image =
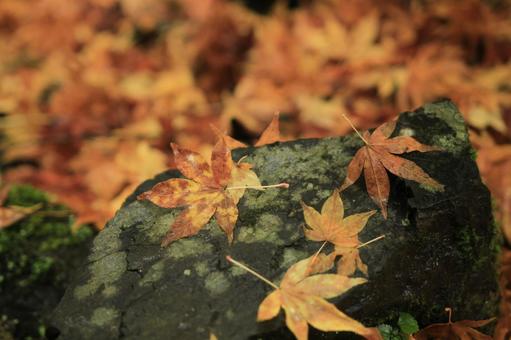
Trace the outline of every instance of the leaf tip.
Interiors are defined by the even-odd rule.
[[[175,143],[171,142],[170,145],[172,150],[174,154],[175,155],[179,153],[180,151],[179,145]]]
[[[137,200],[144,200],[149,199],[150,193],[152,191],[147,191],[142,193],[137,196]]]
[[[161,247],[164,248],[171,244],[172,242],[176,240],[176,238],[173,232],[171,231],[169,231],[164,238],[161,243]]]

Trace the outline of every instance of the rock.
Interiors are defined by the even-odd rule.
[[[314,253],[321,244],[305,240],[302,229],[303,219],[300,199],[318,208],[344,178],[348,162],[362,143],[355,134],[347,137],[301,140],[234,151],[234,159],[245,155],[264,184],[289,182],[289,189],[249,190],[239,203],[240,216],[236,225],[234,243],[230,247],[213,218],[197,236],[180,240],[162,249],[159,243],[180,210],[162,209],[146,201],[136,201],[135,197],[158,182],[179,175],[175,170],[167,172],[142,184],[95,239],[87,263],[80,268],[78,278],[68,290],[54,314],[54,325],[61,335],[58,339],[207,339],[211,331],[221,339],[291,339],[292,335],[285,327],[283,315],[264,323],[256,323],[256,312],[259,304],[270,290],[267,285],[240,269],[231,266],[224,258],[228,253],[277,283],[291,264]],[[361,256],[369,268],[369,282],[332,301],[348,314],[371,326],[392,322],[401,311],[411,313],[422,326],[445,320],[444,306],[454,308],[456,319],[484,319],[495,315],[497,304],[496,258],[500,240],[491,215],[490,195],[480,179],[462,117],[451,102],[443,101],[401,114],[395,134],[412,135],[421,142],[443,148],[443,152],[415,153],[405,154],[446,187],[445,192],[432,192],[427,187],[392,176],[388,221],[379,214],[374,215],[360,235],[363,242],[385,233],[386,238],[361,250]],[[366,193],[363,179],[342,193],[347,215],[377,208]],[[339,338],[339,334],[319,332],[311,329],[311,338]]]

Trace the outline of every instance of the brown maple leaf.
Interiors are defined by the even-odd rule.
[[[185,208],[176,219],[162,242],[163,247],[176,240],[196,234],[214,215],[218,224],[227,235],[229,242],[233,241],[233,232],[238,215],[237,205],[247,188],[260,189],[268,187],[287,187],[286,183],[277,185],[262,187],[256,173],[252,172],[248,163],[237,164],[232,161],[231,153],[224,138],[220,139],[213,149],[211,159],[211,165],[198,153],[181,148],[175,144],[171,144],[174,154],[175,164],[179,171],[190,179],[175,178],[156,184],[152,189],[138,196],[139,200],[147,199],[160,207],[171,208],[185,206]]]
[[[396,121],[391,121],[381,125],[371,134],[367,131],[362,135],[352,126],[363,141],[366,144],[358,150],[348,166],[347,175],[344,182],[340,188],[341,191],[353,184],[360,176],[363,170],[367,190],[372,200],[380,206],[384,218],[387,218],[387,205],[390,189],[390,185],[388,175],[385,169],[402,178],[415,181],[429,186],[434,189],[442,191],[444,186],[432,178],[413,162],[395,155],[415,151],[423,152],[434,151],[438,151],[438,148],[422,144],[411,137],[407,136],[398,136],[393,138],[389,138],[394,130],[396,125]]]
[[[362,272],[367,275],[367,267],[361,259],[358,249],[360,242],[358,238],[358,233],[366,226],[368,219],[377,211],[373,210],[368,212],[356,214],[344,217],[344,207],[338,190],[334,190],[331,196],[327,199],[323,205],[320,213],[313,208],[301,202],[302,207],[304,211],[304,218],[309,228],[304,228],[305,236],[309,239],[315,241],[324,241],[323,247],[327,241],[335,245],[335,253],[342,256],[338,264],[338,274],[345,275],[350,275],[354,273],[357,268]]]
[[[337,309],[335,305],[329,303],[325,299],[336,297],[344,293],[353,287],[368,282],[362,278],[351,278],[336,274],[319,274],[331,268],[332,263],[324,254],[319,254],[300,261],[291,266],[286,273],[279,287],[270,281],[246,266],[228,256],[227,258],[230,262],[243,268],[267,283],[275,289],[261,303],[258,310],[257,321],[269,320],[277,316],[281,308],[285,310],[287,326],[297,339],[302,340],[308,339],[308,324],[322,331],[344,331],[353,332],[370,339],[381,339],[378,329],[368,328]]]
[[[448,339],[471,340],[490,340],[493,338],[474,329],[484,326],[495,320],[495,318],[473,321],[475,320],[465,320],[454,322],[451,321],[452,308],[445,308],[449,315],[449,319],[447,323],[443,323],[433,324],[421,330],[417,333],[413,335],[413,339],[419,340],[438,339]]]

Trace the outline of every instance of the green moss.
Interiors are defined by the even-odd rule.
[[[126,270],[127,266],[126,259],[126,252],[117,252],[101,258],[89,265],[88,269],[90,276],[86,284],[78,286],[74,289],[74,294],[77,299],[80,300],[95,293],[100,287],[108,287],[115,284],[115,283],[122,275]]]
[[[206,275],[210,272],[210,268],[209,264],[205,261],[199,261],[201,262],[196,262],[194,265],[194,269],[198,276],[202,277]]]
[[[449,125],[449,126],[454,132],[454,136],[444,135],[437,136],[434,141],[434,144],[441,147],[445,150],[457,154],[463,151],[467,144],[469,144],[468,133],[463,117],[454,104],[449,101],[442,101],[444,102],[424,105],[424,112],[437,117],[441,119]]]
[[[220,295],[225,292],[230,288],[230,281],[228,280],[223,272],[212,272],[206,277],[205,282],[205,287],[209,292],[211,296],[216,296]]]
[[[73,233],[71,229],[73,218],[67,208],[61,205],[52,203],[47,194],[28,185],[15,185],[10,189],[6,203],[11,205],[26,206],[41,205],[41,209],[18,222],[0,231],[0,312],[6,314],[25,315],[14,328],[16,336],[39,338],[41,330],[44,325],[41,314],[43,310],[49,310],[55,306],[70,278],[70,273],[83,258],[82,254],[87,241],[93,236],[93,231],[87,227],[80,228],[77,232]],[[39,301],[41,294],[49,295],[44,301]],[[41,287],[45,288],[45,293],[41,293]],[[27,311],[27,306],[32,306]]]
[[[240,227],[239,233],[237,239],[238,242],[250,243],[263,242],[269,242],[274,243],[278,245],[283,243],[279,236],[279,232],[283,227],[283,222],[278,216],[271,214],[267,213],[261,215],[254,227]]]
[[[48,203],[48,195],[44,192],[40,190],[29,185],[15,185],[10,188],[6,202],[6,205],[31,206],[40,203]]]
[[[229,270],[232,276],[235,277],[243,275],[250,275],[247,271],[241,268],[236,266],[232,266]]]
[[[64,260],[59,258],[59,253],[64,249],[72,248],[90,238],[94,232],[88,227],[81,228],[75,233],[71,233],[71,221],[70,216],[66,215],[67,210],[61,206],[48,203],[46,194],[32,187],[25,185],[12,187],[8,196],[8,203],[23,206],[29,206],[37,204],[44,204],[43,209],[22,220],[14,225],[0,231],[0,265],[2,276],[0,284],[0,292],[6,289],[6,285],[10,286],[15,285],[26,287],[43,279],[52,270],[61,271]],[[57,273],[55,278],[61,280]]]
[[[101,291],[102,295],[106,298],[110,298],[114,296],[118,293],[118,288],[110,285],[111,286],[107,286]]]
[[[434,145],[440,147],[442,150],[456,154],[463,150],[466,144],[465,143],[454,136],[450,135],[438,135],[434,137],[433,142]]]
[[[160,260],[155,263],[151,266],[147,272],[139,282],[138,285],[143,286],[149,285],[158,281],[162,278],[164,269],[165,269],[165,260]]]
[[[200,239],[196,238],[185,238],[174,242],[169,246],[166,249],[168,256],[176,260],[182,259],[191,256],[197,256],[203,254],[213,254],[213,246]]]
[[[160,216],[156,219],[154,223],[151,223],[145,231],[146,234],[152,242],[159,243],[161,242],[163,238],[169,230],[175,219],[178,216],[179,212],[178,210],[172,210],[167,213]],[[140,204],[136,202],[132,204]]]
[[[91,320],[92,324],[102,327],[112,323],[117,319],[120,315],[119,311],[116,310],[111,308],[101,307],[96,309],[95,309],[92,315]]]
[[[468,134],[465,122],[462,115],[458,110],[454,103],[450,101],[444,101],[442,102],[427,104],[423,106],[424,112],[431,114],[439,118],[444,121],[454,130],[456,134],[456,138],[460,139],[464,143],[468,143]]]
[[[285,248],[282,256],[282,260],[280,268],[282,270],[286,270],[293,264],[307,257],[307,253],[308,252],[299,250],[292,248]]]

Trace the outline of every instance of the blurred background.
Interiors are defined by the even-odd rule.
[[[246,143],[253,143],[270,122],[275,112],[280,112],[281,135],[284,140],[351,134],[350,125],[341,117],[344,113],[360,129],[372,128],[402,112],[441,98],[452,98],[468,122],[475,157],[483,179],[492,192],[496,219],[506,239],[511,237],[511,1],[487,0],[444,1],[378,0],[314,1],[228,0],[0,0],[0,245],[0,339],[43,337],[46,332],[44,318],[60,298],[69,278],[68,268],[86,254],[86,242],[105,224],[139,183],[172,166],[170,141],[208,155],[216,136],[210,124]],[[501,274],[504,296],[499,327],[506,332],[510,309],[506,290],[511,264],[511,256],[505,249]]]

